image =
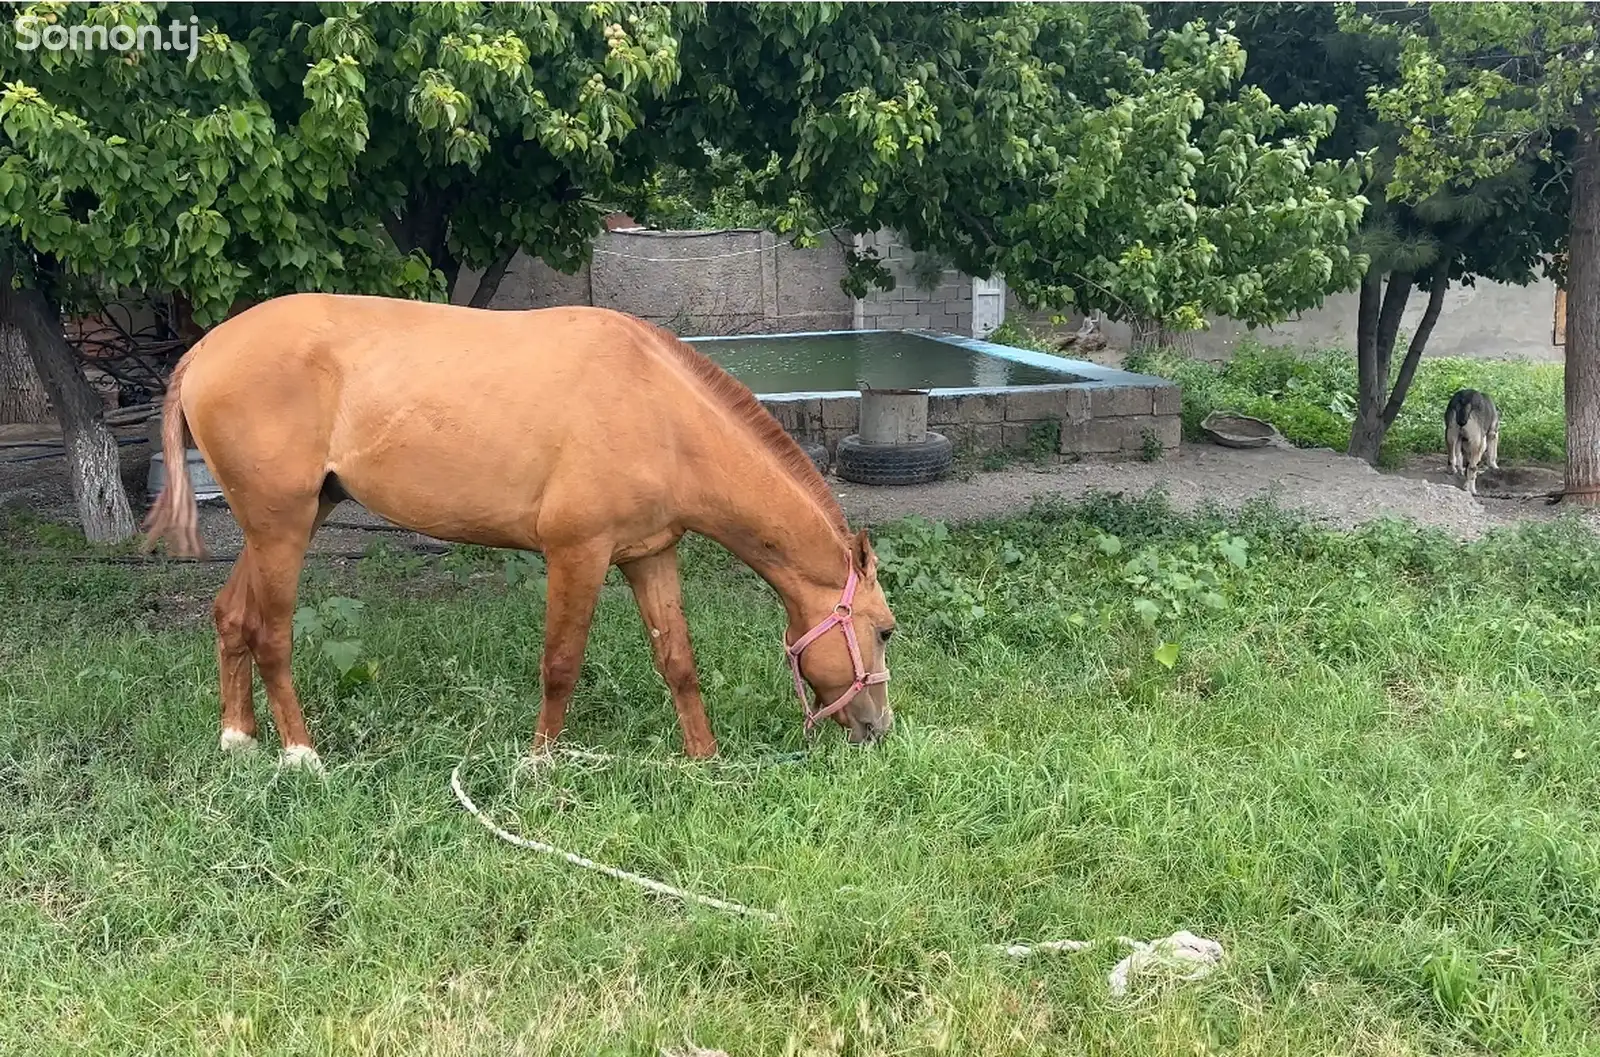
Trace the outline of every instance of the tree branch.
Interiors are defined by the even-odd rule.
[[[489,308],[509,266],[518,251],[516,245],[511,245],[502,251],[485,269],[469,302],[470,307],[479,308]]]
[[[1375,396],[1381,397],[1383,389],[1387,386],[1394,345],[1397,339],[1404,312],[1414,283],[1414,275],[1406,272],[1393,272],[1390,276],[1384,295],[1377,327]]]
[[[1442,254],[1435,266],[1428,304],[1408,347],[1393,388],[1383,412],[1383,421],[1385,428],[1392,426],[1402,406],[1413,379],[1422,354],[1440,314],[1448,283],[1451,254]]]

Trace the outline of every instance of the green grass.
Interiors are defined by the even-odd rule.
[[[1188,439],[1201,439],[1199,423],[1214,410],[1243,413],[1272,423],[1291,443],[1301,447],[1326,447],[1342,452],[1348,447],[1357,395],[1357,364],[1352,351],[1338,349],[1304,350],[1244,340],[1225,364],[1193,360],[1168,351],[1140,351],[1127,356],[1126,370],[1169,378],[1183,386],[1183,426]],[[1499,455],[1507,462],[1562,463],[1565,457],[1564,371],[1560,364],[1425,357],[1420,364],[1400,413],[1380,452],[1380,465],[1393,468],[1412,456],[1444,453],[1443,411],[1451,395],[1460,388],[1476,388],[1490,395],[1503,415]],[[1039,333],[1007,321],[988,340],[1069,357]]]
[[[1291,348],[1244,343],[1229,361],[1220,365],[1189,360],[1167,353],[1130,356],[1127,369],[1172,378],[1184,387],[1183,419],[1187,436],[1199,437],[1198,423],[1213,410],[1241,412],[1270,422],[1291,442],[1301,447],[1326,447],[1342,451],[1348,446],[1357,390],[1357,364],[1351,352],[1340,350],[1297,352]],[[1494,400],[1502,415],[1500,458],[1507,461],[1562,462],[1565,453],[1563,371],[1562,365],[1452,358],[1423,358],[1397,421],[1386,436],[1379,461],[1393,466],[1409,456],[1444,452],[1443,410],[1452,393],[1464,386],[1481,390]]]
[[[536,574],[510,587],[493,552],[309,570],[304,598],[361,597],[356,629],[374,681],[346,685],[315,648],[298,652],[297,675],[329,774],[326,782],[219,755],[209,600],[226,567],[119,565],[14,540],[0,557],[0,1050],[7,1054],[652,1054],[688,1043],[752,1054],[1555,1054],[1593,1052],[1600,968],[1600,619],[1595,604],[1600,542],[1565,521],[1461,547],[1392,523],[1345,536],[1298,527],[1268,510],[1181,519],[1159,504],[1098,501],[956,532],[913,523],[879,535],[900,628],[892,653],[898,728],[877,750],[851,750],[831,731],[820,754],[797,766],[563,768],[548,786],[511,778],[536,711],[541,611]],[[713,721],[730,762],[797,748],[800,724],[780,652],[781,612],[767,588],[707,544],[686,554],[686,596]],[[606,588],[568,730],[575,744],[669,761],[677,751],[676,724],[625,588]],[[985,945],[1063,937],[1163,936],[1182,927],[1223,941],[1231,957],[1218,975],[1119,1004],[1105,993],[1112,950],[1007,962]],[[454,805],[447,779],[469,746],[468,789],[505,824],[621,866],[786,914],[779,926],[690,909],[496,841]],[[1171,670],[1151,656],[1162,640],[1180,647]]]

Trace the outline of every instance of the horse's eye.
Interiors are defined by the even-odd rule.
[[[879,633],[880,642],[885,644],[889,641],[893,634],[895,629],[891,627],[891,628],[882,629]]]

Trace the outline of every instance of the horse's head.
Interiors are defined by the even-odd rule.
[[[886,648],[896,624],[876,577],[877,560],[864,528],[851,541],[849,575],[841,591],[818,618],[802,626],[791,626],[787,636],[788,650],[802,704],[807,708],[807,726],[829,716],[848,730],[851,743],[875,742],[891,730],[894,719],[888,700]],[[814,704],[807,705],[803,683],[811,688]]]

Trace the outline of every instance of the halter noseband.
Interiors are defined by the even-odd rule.
[[[817,722],[834,715],[845,707],[868,685],[886,683],[890,677],[888,671],[872,673],[866,672],[851,618],[853,597],[858,583],[858,577],[852,561],[840,601],[830,614],[786,650],[792,669],[795,687],[805,715],[804,729],[808,735]],[[800,667],[800,657],[805,648],[814,642],[836,624],[842,628],[851,658],[854,679],[850,687],[834,701],[818,711],[812,712],[806,699],[805,686]]]

